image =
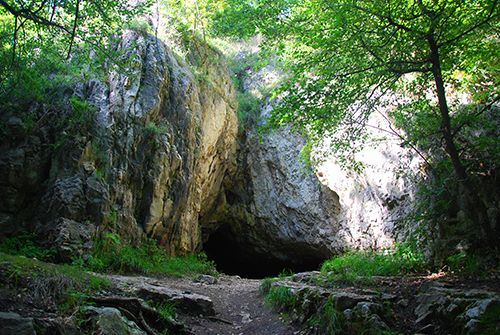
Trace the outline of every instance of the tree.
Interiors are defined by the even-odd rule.
[[[47,70],[48,63],[56,67],[74,55],[76,48],[85,56],[80,58],[89,61],[89,54],[101,55],[99,62],[104,63],[104,59],[112,57],[108,49],[110,37],[120,33],[127,23],[134,17],[143,13],[148,7],[150,1],[144,1],[132,6],[127,1],[75,0],[64,1],[48,0],[22,0],[18,1],[0,0],[0,88],[6,90],[10,87],[15,86],[21,72],[35,69],[37,67],[43,67]],[[38,76],[42,73],[32,73],[27,76]]]
[[[284,95],[283,102],[273,109],[269,125],[274,128],[290,123],[298,130],[308,135],[310,147],[321,143],[329,134],[331,149],[346,164],[352,155],[366,139],[369,116],[383,108],[394,108],[386,119],[408,131],[404,135],[393,126],[387,131],[401,138],[403,143],[416,145],[416,138],[437,134],[469,203],[467,214],[480,227],[484,241],[493,250],[498,250],[498,237],[491,227],[485,203],[480,199],[464,160],[456,135],[463,125],[459,104],[449,100],[451,91],[470,89],[469,82],[480,81],[476,75],[490,66],[488,73],[498,73],[499,47],[499,11],[498,0],[415,0],[403,1],[381,0],[263,0],[246,2],[253,8],[246,16],[240,11],[231,11],[229,5],[223,15],[215,15],[216,19],[225,15],[226,20],[219,20],[226,29],[235,22],[226,18],[237,17],[242,24],[256,27],[267,39],[267,48],[273,48],[289,61],[292,78],[279,89]],[[497,76],[492,83],[481,85],[481,91],[472,92],[480,109],[471,118],[478,116],[500,99]],[[410,129],[409,125],[423,119],[419,124],[420,129]],[[417,131],[419,136],[410,136]]]

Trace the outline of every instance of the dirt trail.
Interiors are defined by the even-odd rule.
[[[213,302],[217,315],[213,317],[199,317],[180,315],[179,320],[184,323],[189,330],[195,334],[205,335],[234,335],[238,334],[251,335],[276,334],[283,335],[302,333],[300,328],[286,319],[275,313],[267,306],[259,292],[260,280],[240,278],[236,276],[221,276],[215,284],[211,284],[196,282],[191,278],[159,278],[157,284],[161,284],[171,289],[191,292],[209,297]]]

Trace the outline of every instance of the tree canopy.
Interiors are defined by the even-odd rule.
[[[18,1],[0,0],[0,87],[2,91],[19,86],[30,89],[36,90],[36,86],[40,87],[40,77],[45,77],[56,69],[61,67],[66,59],[80,55],[79,61],[85,60],[89,63],[90,55],[95,55],[96,62],[104,63],[105,58],[111,58],[110,49],[110,38],[114,35],[119,34],[132,18],[142,13],[150,6],[150,1],[139,2],[133,5],[129,2],[116,0],[106,1],[73,0],[63,1],[41,0],[22,0]],[[84,67],[80,63],[80,70]],[[33,85],[29,84],[34,81]]]
[[[367,142],[370,115],[378,113],[388,121],[390,126],[383,131],[399,138],[402,144],[417,147],[432,138],[437,140],[462,186],[472,208],[468,213],[481,229],[485,240],[491,248],[496,248],[496,235],[492,232],[485,203],[481,201],[471,181],[471,170],[466,159],[467,151],[458,139],[464,127],[471,127],[480,116],[500,99],[499,77],[500,7],[497,0],[416,0],[402,1],[380,0],[264,0],[240,1],[226,0],[226,8],[215,15],[214,27],[222,34],[242,36],[259,32],[266,37],[265,47],[274,51],[287,60],[291,77],[279,90],[283,97],[282,102],[274,108],[269,125],[274,128],[289,124],[309,137],[309,147],[324,145],[328,138],[329,154],[334,154],[343,165],[351,164],[353,155]],[[495,161],[494,168],[499,168],[498,139],[487,138],[488,148],[482,147],[485,160]]]

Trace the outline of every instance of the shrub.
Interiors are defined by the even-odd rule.
[[[260,113],[262,105],[262,100],[249,91],[245,93],[239,93],[238,98],[238,112],[237,112],[239,123],[240,130],[244,130],[247,126],[251,126],[258,127],[260,120]]]

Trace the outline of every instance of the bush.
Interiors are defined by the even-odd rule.
[[[462,275],[468,276],[472,275],[483,276],[487,273],[487,264],[476,255],[472,253],[461,252],[450,256],[446,259],[446,264],[450,270],[454,273],[458,273]]]
[[[240,130],[244,130],[246,127],[251,126],[258,127],[260,120],[260,114],[262,106],[262,100],[249,91],[245,93],[239,93],[238,98],[238,102],[239,102],[237,115],[238,115],[239,124]]]

